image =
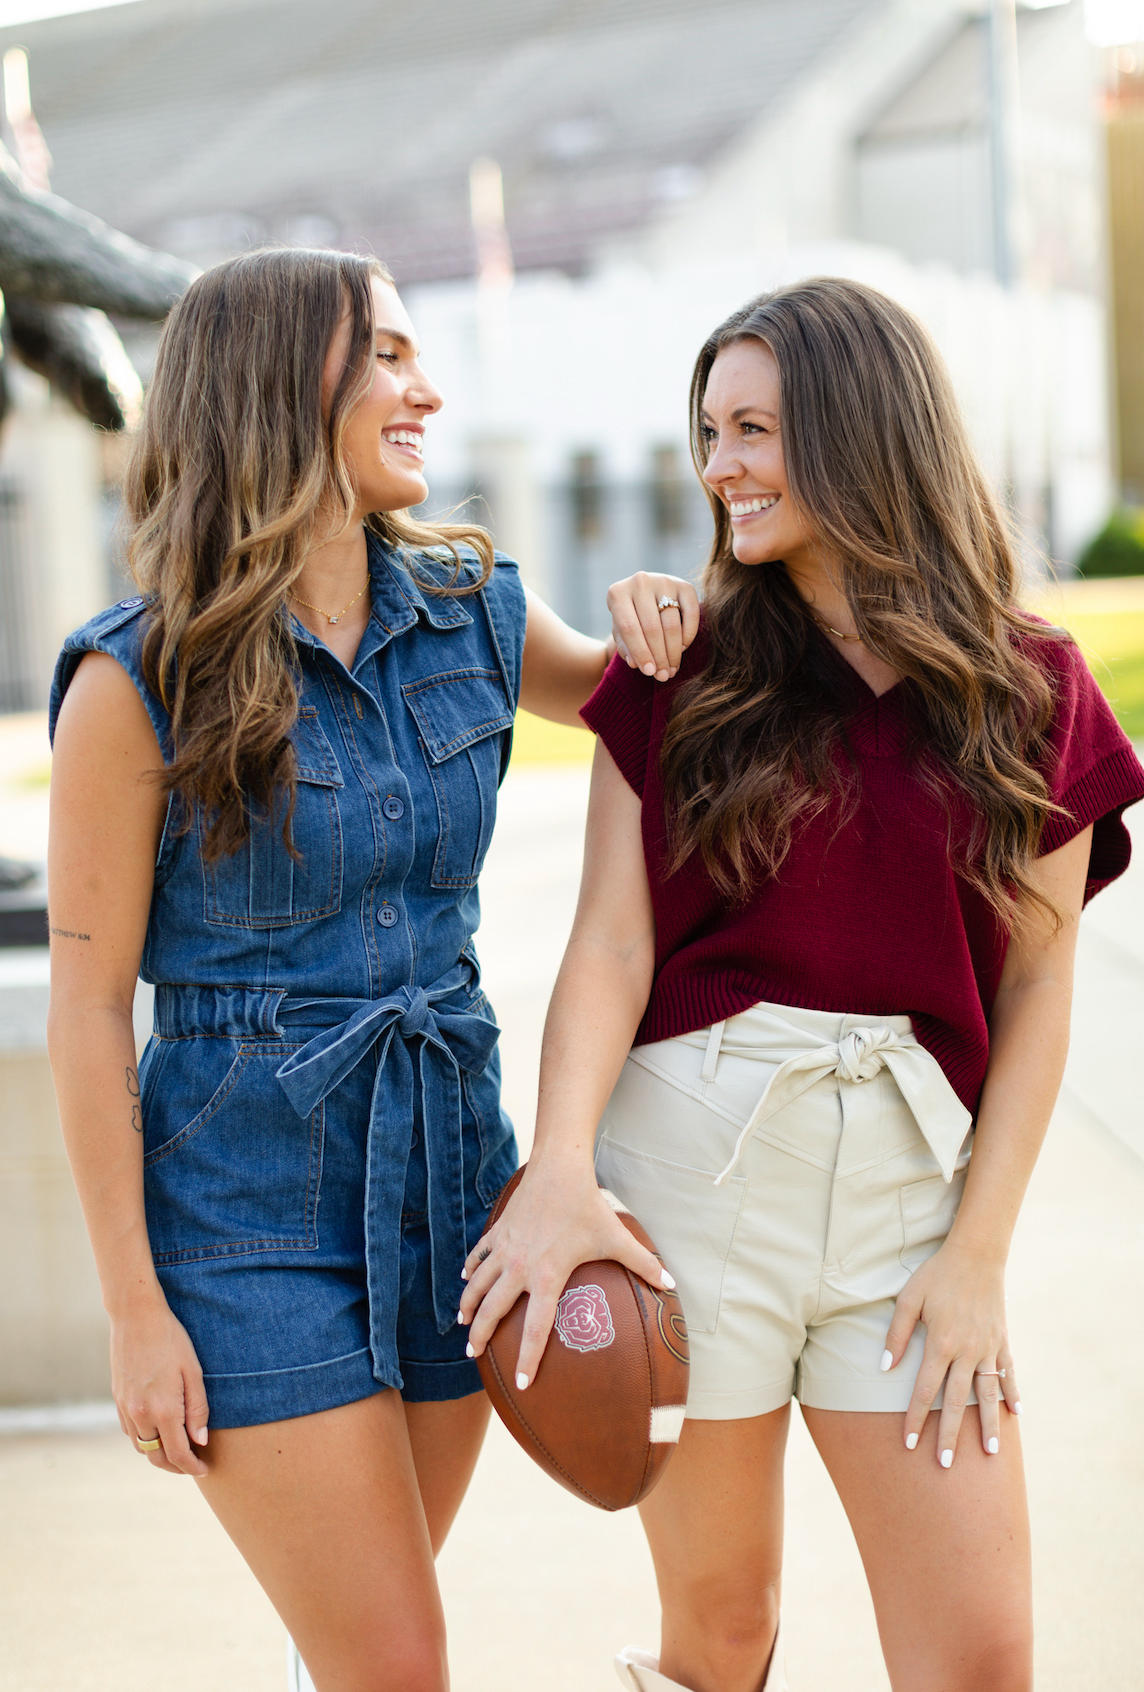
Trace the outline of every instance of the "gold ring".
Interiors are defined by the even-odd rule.
[[[678,600],[672,597],[664,595],[657,600],[657,607],[660,612],[670,608],[681,610],[680,605]]]
[[[160,1438],[144,1440],[136,1436],[135,1442],[138,1448],[142,1452],[149,1452],[157,1450],[161,1448],[162,1442]]]

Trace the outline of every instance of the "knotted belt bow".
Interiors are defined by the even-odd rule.
[[[721,1185],[736,1167],[748,1138],[767,1120],[824,1077],[834,1074],[844,1081],[859,1083],[873,1079],[884,1066],[889,1069],[921,1132],[937,1160],[946,1183],[952,1179],[958,1154],[973,1120],[970,1113],[956,1095],[938,1063],[911,1032],[899,1032],[886,1025],[874,1023],[848,1031],[837,1042],[818,1045],[804,1028],[783,1022],[783,1032],[790,1035],[790,1044],[807,1043],[807,1048],[780,1062],[737,1138],[732,1158],[714,1182]],[[703,1079],[712,1079],[724,1027],[721,1022],[712,1027]]]
[[[408,1147],[415,1125],[421,1128],[426,1150],[434,1312],[439,1332],[446,1333],[456,1322],[460,1271],[468,1251],[464,1216],[461,1070],[478,1075],[486,1067],[500,1033],[499,1027],[468,1010],[435,1007],[466,985],[468,970],[461,964],[428,989],[404,986],[380,1000],[285,998],[277,1014],[280,1026],[329,1024],[282,1064],[276,1075],[294,1110],[307,1117],[380,1042],[368,1127],[365,1218],[371,1349],[376,1363],[386,1345],[375,1312],[397,1307],[400,1221]],[[414,1053],[420,1085],[420,1111],[415,1086]]]

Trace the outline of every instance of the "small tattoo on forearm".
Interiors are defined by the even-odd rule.
[[[68,930],[52,926],[50,926],[50,933],[55,936],[75,939],[89,942],[91,938],[89,933]]]
[[[126,1067],[126,1085],[128,1093],[133,1099],[139,1099],[141,1095],[138,1074],[132,1067]],[[137,1133],[143,1133],[143,1125],[141,1105],[137,1103],[132,1105],[132,1126]]]

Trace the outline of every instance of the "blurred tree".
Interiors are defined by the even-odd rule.
[[[1084,577],[1144,576],[1144,512],[1121,507],[1112,513],[1103,527],[1082,552],[1077,563],[1077,573]]]

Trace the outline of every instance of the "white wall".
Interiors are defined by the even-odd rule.
[[[621,483],[644,476],[654,446],[687,441],[687,391],[694,359],[703,341],[721,319],[759,291],[806,275],[837,274],[864,280],[896,297],[928,323],[950,366],[977,451],[999,490],[1012,483],[1018,507],[1036,527],[1047,495],[1054,553],[1068,561],[1103,520],[1112,497],[1103,311],[1088,295],[1004,290],[988,275],[961,276],[948,267],[912,265],[892,252],[859,243],[831,242],[794,247],[768,261],[679,265],[653,272],[629,264],[578,281],[536,274],[519,278],[506,305],[505,377],[499,388],[497,426],[519,443],[530,474],[542,486],[564,481],[573,452],[596,450],[610,479]],[[423,345],[425,362],[445,394],[445,408],[428,426],[427,463],[430,485],[454,490],[473,473],[473,441],[488,429],[476,361],[476,291],[468,283],[411,288],[406,297]]]

